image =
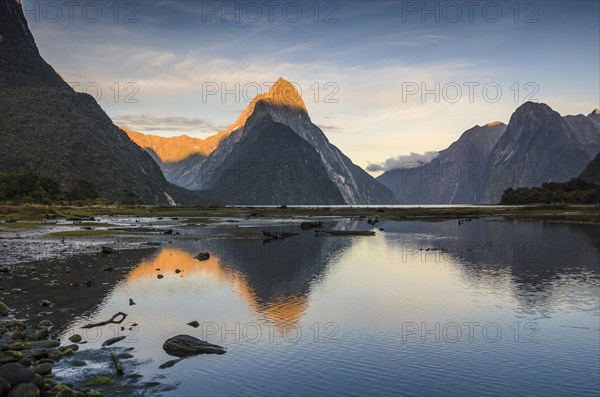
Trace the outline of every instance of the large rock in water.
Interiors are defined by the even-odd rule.
[[[163,345],[163,349],[167,354],[178,357],[186,357],[201,354],[224,354],[225,350],[223,347],[209,343],[188,335],[178,335],[167,340]]]
[[[2,378],[9,382],[13,388],[18,384],[31,382],[35,377],[34,372],[27,368],[22,365],[15,363],[8,363],[0,366],[0,378]]]

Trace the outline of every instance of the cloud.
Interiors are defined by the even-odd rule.
[[[417,167],[432,162],[440,153],[436,151],[427,151],[423,153],[416,153],[412,152],[406,155],[399,155],[388,159],[381,163],[369,163],[366,169],[371,172],[381,171],[385,171],[402,168],[404,169]]]
[[[182,116],[158,116],[146,114],[132,114],[130,115],[124,115],[113,117],[113,122],[123,128],[143,132],[163,132],[186,133],[193,133],[206,132],[215,133],[228,127],[220,125],[215,124],[212,120],[204,118],[193,118]]]
[[[343,129],[335,125],[329,124],[327,125],[323,124],[319,124],[318,127],[323,131],[326,133],[329,132],[341,132],[342,130]]]

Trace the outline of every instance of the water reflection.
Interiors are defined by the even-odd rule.
[[[335,262],[338,255],[352,244],[352,239],[336,239],[318,238],[312,233],[305,233],[282,241],[276,241],[264,244],[262,240],[252,239],[234,239],[210,241],[199,244],[185,244],[175,247],[168,246],[161,249],[155,254],[141,261],[128,275],[125,282],[131,284],[154,281],[158,274],[168,275],[172,278],[182,278],[198,276],[208,277],[234,291],[248,306],[263,319],[275,325],[277,330],[281,332],[284,328],[298,324],[306,310],[309,293],[314,286],[318,284],[326,272],[328,264]],[[211,255],[208,260],[200,261],[194,258],[199,251],[207,251]]]
[[[501,291],[509,289],[520,303],[522,311],[530,314],[549,315],[551,303],[559,296],[582,309],[598,310],[598,304],[587,307],[580,306],[596,295],[600,284],[600,225],[566,224],[556,224],[493,220],[476,220],[464,222],[450,221],[430,223],[424,222],[385,222],[387,242],[394,246],[401,245],[406,257],[413,257],[424,263],[438,263],[442,261],[450,261],[457,264],[462,278],[474,286]]]
[[[599,226],[483,221],[468,222],[381,222],[376,237],[316,237],[313,231],[299,231],[299,227],[270,227],[274,230],[300,232],[297,236],[264,244],[262,239],[223,237],[181,241],[162,247],[142,260],[106,298],[93,319],[105,319],[125,309],[140,329],[123,341],[123,346],[135,336],[135,357],[150,362],[141,372],[150,376],[165,376],[181,383],[174,395],[397,395],[399,390],[409,395],[470,394],[493,395],[598,395],[600,361],[598,340]],[[408,341],[403,338],[404,324],[409,323],[435,330],[434,324],[462,323],[466,322],[497,323],[504,332],[502,339],[491,344],[480,336],[473,342],[445,343],[421,343],[418,336]],[[190,358],[167,370],[158,370],[159,364],[171,359],[160,348],[166,339],[183,332],[227,347],[227,355]],[[305,331],[300,341],[292,343],[282,338],[260,338],[258,343],[249,342],[243,335],[208,334],[185,325],[191,320],[213,323],[230,331],[261,319],[280,331],[293,324]],[[510,327],[518,321],[537,323],[537,343],[523,343]],[[323,343],[324,323],[337,325],[334,341]],[[363,221],[346,221],[335,224],[337,228],[365,229],[369,226]],[[206,262],[193,259],[199,251],[208,251],[211,256]],[[315,339],[314,324],[320,324],[321,336]],[[128,298],[133,298],[137,304],[127,308]],[[100,339],[84,348],[100,345]]]

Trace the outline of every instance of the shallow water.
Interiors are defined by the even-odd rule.
[[[166,396],[297,395],[598,395],[600,387],[600,226],[476,220],[460,224],[454,220],[441,222],[380,222],[375,237],[316,237],[313,231],[299,231],[298,226],[269,227],[276,230],[301,232],[283,241],[226,238],[167,243],[145,257],[105,298],[91,319],[75,321],[63,337],[77,331],[90,341],[83,349],[97,347],[110,336],[127,335],[119,346],[130,347],[146,378],[166,374],[165,380],[177,386]],[[158,369],[159,365],[173,358],[162,351],[163,341],[177,334],[188,334],[228,348],[225,355],[204,355],[185,359],[169,369]],[[89,321],[105,320],[120,310],[129,314],[122,328],[113,326],[81,332],[80,326]],[[366,222],[340,221],[334,226],[341,229],[367,229]],[[200,251],[210,251],[211,259],[201,262],[193,258]],[[197,329],[185,324],[194,319],[201,324]],[[203,229],[203,233],[220,233],[218,229]],[[137,305],[127,305],[131,297]]]

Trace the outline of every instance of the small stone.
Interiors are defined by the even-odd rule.
[[[43,363],[41,364],[40,364],[35,367],[35,373],[42,376],[50,374],[52,371],[52,365],[48,363]]]
[[[78,334],[75,334],[70,337],[69,338],[70,341],[74,343],[78,343],[82,341],[82,336]]]
[[[40,391],[36,385],[31,383],[21,383],[12,388],[7,397],[40,397]]]
[[[63,355],[63,354],[60,350],[56,349],[49,349],[47,352],[47,358],[48,358],[56,362],[61,360]]]
[[[113,379],[109,377],[105,376],[100,376],[98,377],[87,381],[84,383],[88,386],[103,385],[108,385],[113,383]]]
[[[68,388],[64,388],[55,395],[55,397],[77,397],[77,393]]]
[[[8,350],[30,350],[31,348],[31,344],[27,342],[15,342],[8,345]]]
[[[208,260],[210,258],[210,254],[207,252],[199,252],[194,258],[200,261]]]
[[[60,346],[60,342],[56,340],[42,340],[40,341],[35,341],[30,343],[32,349],[50,349],[55,348]]]
[[[38,328],[49,328],[53,327],[53,323],[49,320],[45,319],[46,320],[42,320],[39,324],[38,322]]]
[[[158,274],[157,277],[159,279],[161,279],[165,277],[161,274]]]
[[[46,383],[45,382],[45,378],[38,374],[36,374],[34,379],[32,383],[36,385],[42,391]]]
[[[194,321],[187,323],[187,325],[191,326],[195,328],[198,328],[200,324],[198,321]]]

